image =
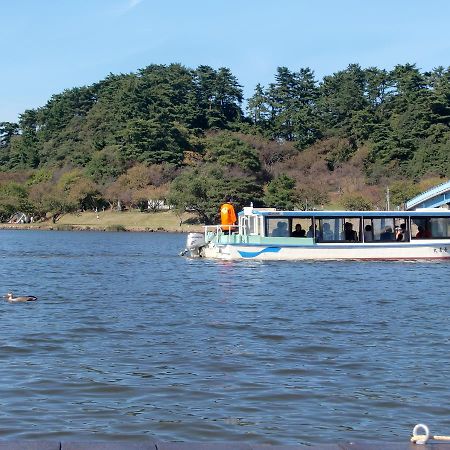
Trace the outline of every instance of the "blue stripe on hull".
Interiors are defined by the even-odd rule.
[[[255,252],[238,251],[241,257],[246,258],[254,258],[262,254],[263,253],[277,253],[282,249],[279,247],[267,247],[259,251]]]

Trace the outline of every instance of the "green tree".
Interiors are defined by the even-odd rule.
[[[292,210],[296,208],[298,201],[298,194],[295,188],[295,180],[283,174],[281,174],[267,185],[267,191],[264,197],[264,203],[269,207],[276,207],[277,209]]]
[[[240,121],[243,114],[240,106],[242,102],[243,98],[242,88],[235,77],[228,68],[221,67],[217,71],[209,66],[202,65],[197,68],[195,72],[195,78],[197,94],[201,108],[205,113],[206,123],[208,128],[226,128],[231,122]]]
[[[130,121],[124,133],[123,148],[124,155],[133,161],[155,164],[166,162],[176,164],[181,163],[184,150],[190,149],[189,138],[186,129],[177,124],[162,123],[155,120],[146,120],[139,119]]]
[[[255,89],[254,93],[252,97],[248,99],[247,106],[247,110],[254,125],[259,126],[262,132],[268,125],[269,115],[269,111],[268,98],[263,88],[259,82]]]
[[[39,109],[38,114],[38,118],[41,125],[40,129],[40,133],[47,138],[67,127],[74,118],[85,117],[96,101],[96,97],[92,88],[88,87],[77,87],[72,89],[68,89],[59,94],[53,95],[44,107]]]
[[[0,149],[8,147],[10,143],[12,137],[18,134],[19,132],[19,126],[17,123],[7,122],[0,122]]]
[[[77,169],[67,172],[61,176],[57,184],[57,188],[60,192],[65,201],[64,204],[64,212],[72,211],[81,209],[84,210],[94,209],[101,205],[101,195],[97,185],[89,178],[83,174],[82,170]]]
[[[352,117],[355,112],[365,109],[369,105],[366,95],[366,80],[365,73],[358,64],[350,64],[346,70],[337,72],[331,76],[325,76],[319,88],[320,92],[319,106],[323,120],[327,128],[336,130],[341,136],[347,134],[350,128],[350,122]]]
[[[444,67],[440,66],[425,75],[427,85],[431,87],[430,98],[430,104],[432,116],[432,120],[434,124],[440,124],[449,127],[450,125],[450,68],[445,69]]]
[[[52,170],[46,168],[42,168],[33,172],[29,178],[26,183],[27,186],[32,186],[41,183],[46,183],[51,181],[53,177],[54,173]]]
[[[207,164],[200,167],[187,169],[172,182],[170,190],[169,199],[170,204],[174,205],[177,211],[181,212],[188,211],[194,212],[202,222],[208,224],[217,223],[220,206],[227,197],[232,196],[235,206],[238,210],[252,202],[256,204],[260,203],[262,195],[262,191],[261,186],[253,176],[242,177],[242,174],[235,174],[232,172],[224,173],[223,167],[215,164]]]
[[[296,84],[295,73],[293,73],[286,67],[278,67],[275,77],[275,83],[270,84],[268,92],[269,101],[271,108],[274,137],[288,141],[294,140],[293,119],[292,115],[295,99],[295,90]]]
[[[321,137],[322,133],[320,126],[320,118],[316,103],[319,93],[314,77],[314,73],[308,68],[303,68],[298,72],[292,72],[286,67],[278,67],[275,77],[275,83],[271,83],[264,100],[269,106],[271,112],[270,121],[267,122],[267,129],[266,136],[270,132],[273,138],[285,141],[295,141],[298,147],[302,148],[314,142]]]
[[[239,168],[246,173],[254,173],[259,172],[261,167],[258,153],[248,144],[228,133],[221,133],[208,138],[205,142],[206,151],[205,160],[211,162],[216,162],[224,167],[227,166],[229,167],[234,166]]]
[[[38,154],[39,144],[37,134],[38,123],[36,110],[27,110],[19,116],[19,127],[21,131],[20,135],[12,137],[10,144],[9,166],[12,168],[16,167],[21,168],[28,168],[26,167],[36,168],[39,163],[39,152]]]
[[[375,67],[371,67],[365,70],[364,69],[365,79],[365,95],[370,109],[374,112],[378,111],[381,108],[391,99],[394,93],[394,86],[393,77],[391,73],[385,70],[381,70]]]
[[[126,163],[125,159],[120,150],[120,146],[117,145],[105,146],[102,150],[94,152],[90,160],[86,165],[86,173],[95,181],[93,182],[104,184],[110,182],[118,177],[122,173],[125,171]]]
[[[30,201],[33,207],[33,213],[36,218],[45,218],[49,213],[54,223],[65,213],[72,212],[77,209],[77,204],[68,199],[68,193],[60,185],[56,185],[53,183],[44,181],[39,183],[34,184],[30,187],[29,196]]]
[[[437,140],[432,135],[421,142],[409,163],[408,170],[408,175],[412,177],[420,177],[426,175],[437,175],[446,178],[450,178],[450,132],[446,129],[444,135]],[[437,126],[436,128],[441,128],[441,126]]]
[[[407,180],[400,180],[393,183],[389,186],[390,196],[390,202],[392,206],[396,206],[400,207],[403,206],[405,202],[414,197],[420,193],[420,189],[417,184],[411,181]]]
[[[32,206],[28,199],[28,193],[26,189],[23,185],[14,182],[10,182],[2,185],[0,185],[0,218],[3,222],[9,219],[11,215],[17,212],[30,213],[33,211]]]

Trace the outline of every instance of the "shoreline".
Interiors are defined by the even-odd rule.
[[[193,223],[195,219],[192,214],[185,213],[181,217],[170,211],[147,213],[136,211],[127,211],[123,212],[111,211],[103,211],[98,213],[94,212],[85,212],[77,214],[66,214],[60,217],[56,223],[53,223],[51,219],[32,223],[0,223],[0,230],[32,230],[55,231],[91,231],[114,232],[161,232],[178,233],[203,232],[203,224]]]

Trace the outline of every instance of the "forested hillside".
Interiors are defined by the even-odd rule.
[[[105,207],[156,209],[162,199],[180,209],[195,211],[203,222],[214,222],[218,205],[226,195],[232,195],[238,207],[250,203],[288,208],[306,208],[327,206],[360,209],[384,206],[384,189],[390,186],[394,203],[399,204],[425,187],[450,176],[450,68],[423,72],[413,65],[398,65],[391,71],[374,68],[364,69],[355,64],[318,81],[309,67],[293,72],[285,67],[278,67],[273,83],[266,86],[257,85],[251,98],[244,102],[242,86],[229,69],[204,66],[190,69],[178,64],[149,66],[131,74],[110,75],[93,85],[68,89],[50,98],[44,107],[23,111],[17,123],[0,122],[0,216],[4,220],[17,209],[43,218],[48,212],[56,216],[67,211]]]

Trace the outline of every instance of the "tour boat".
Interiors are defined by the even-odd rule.
[[[204,233],[188,233],[186,252],[193,256],[230,260],[242,259],[265,260],[393,260],[450,259],[450,210],[441,208],[433,208],[410,211],[281,211],[270,208],[255,208],[246,206],[238,215],[238,226],[206,226]]]

